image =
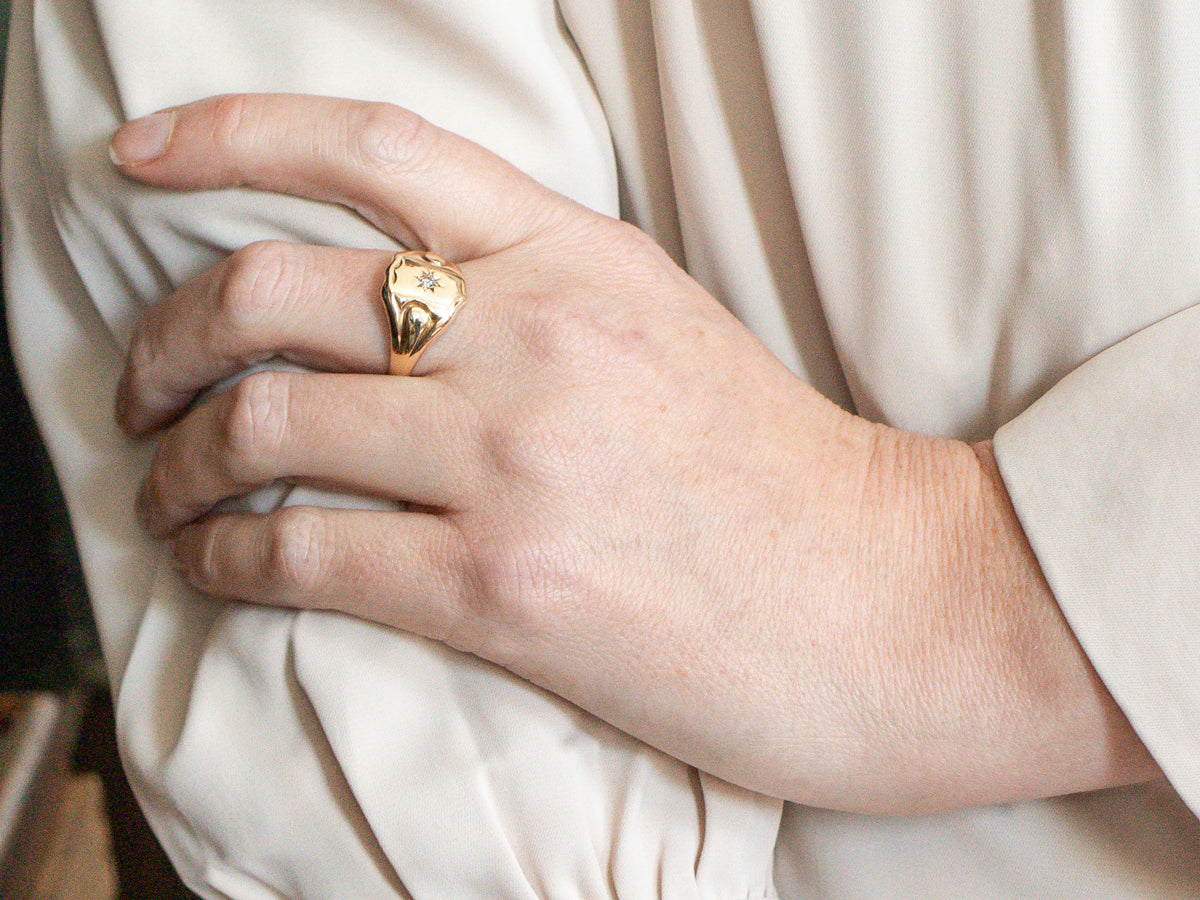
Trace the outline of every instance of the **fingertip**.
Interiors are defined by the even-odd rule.
[[[154,424],[139,408],[133,401],[128,390],[119,390],[114,405],[114,420],[119,429],[129,438],[138,441],[146,439],[152,433]]]
[[[114,420],[121,431],[132,440],[145,440],[169,425],[186,410],[189,398],[178,398],[156,388],[144,388],[140,391],[134,388],[134,379],[127,369],[119,382],[114,401]]]
[[[113,412],[115,422],[119,429],[128,437],[139,440],[142,436],[135,420],[135,416],[129,383],[128,373],[122,375],[116,391]]]
[[[114,165],[124,169],[145,165],[161,157],[166,151],[175,128],[177,116],[173,110],[156,113],[124,123],[114,133],[109,146],[109,156]]]
[[[170,555],[172,566],[184,579],[198,589],[202,591],[210,587],[210,580],[204,577],[204,567],[201,563],[202,526],[196,522],[180,526],[166,541]]]

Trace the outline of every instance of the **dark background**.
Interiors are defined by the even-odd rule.
[[[99,677],[97,641],[87,606],[80,571],[63,503],[31,416],[20,389],[10,353],[7,324],[0,325],[0,689],[57,689]],[[0,2],[0,37],[7,37],[8,2]]]
[[[0,316],[0,691],[48,691],[77,698],[82,710],[71,752],[72,769],[97,772],[102,778],[120,900],[196,900],[175,874],[137,806],[117,756],[112,707],[86,591],[64,502],[20,385],[12,359],[6,317]],[[7,47],[9,1],[0,0],[0,50]],[[0,72],[2,77],[4,54],[0,51]]]

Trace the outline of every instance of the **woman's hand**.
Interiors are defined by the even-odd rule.
[[[253,602],[340,610],[432,637],[497,662],[679,758],[749,787],[802,802],[860,810],[915,811],[1091,788],[1147,776],[1154,768],[1092,671],[1053,602],[985,448],[909,435],[850,416],[791,375],[727,312],[638,230],[581,208],[532,182],[486,151],[392,107],[318,98],[253,96],[210,99],[122,127],[112,145],[122,172],[145,183],[178,190],[243,185],[343,203],[409,246],[427,248],[462,264],[469,300],[409,378],[387,376],[387,326],[379,296],[390,254],[274,243],[252,245],[181,287],[148,313],[132,342],[117,417],[131,435],[162,437],[139,504],[148,529],[171,540],[184,577],[209,595]],[[217,513],[214,504],[277,479],[337,487],[409,504],[396,512],[292,508],[264,516]],[[324,373],[259,373],[188,411],[199,391],[272,355],[295,359]]]

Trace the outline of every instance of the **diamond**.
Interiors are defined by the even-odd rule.
[[[439,276],[429,270],[424,270],[417,277],[417,282],[420,287],[427,291],[433,292],[439,285]]]

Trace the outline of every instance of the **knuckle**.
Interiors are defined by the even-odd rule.
[[[263,241],[251,244],[237,251],[227,259],[217,284],[217,317],[224,327],[240,344],[254,344],[268,335],[290,292],[288,287],[295,275],[296,265],[290,245],[277,241]]]
[[[356,147],[360,160],[369,168],[387,171],[398,169],[410,170],[419,169],[432,152],[438,131],[426,120],[413,112],[385,103],[371,103],[359,108],[347,127],[353,132],[347,146]]]
[[[643,272],[653,289],[663,290],[679,288],[676,283],[683,272],[660,244],[644,231],[629,223],[621,222],[617,224],[629,249],[625,256],[627,265],[632,264],[631,277]]]
[[[252,483],[256,476],[268,470],[286,437],[290,418],[290,379],[285,373],[261,372],[245,377],[230,389],[220,426],[219,440],[227,476],[237,483]]]
[[[482,477],[478,489],[496,492],[511,491],[516,486],[539,497],[559,497],[580,489],[581,474],[590,468],[586,454],[605,444],[605,436],[598,432],[594,417],[581,409],[579,400],[584,394],[576,389],[554,396],[522,399],[523,403],[507,405],[473,429],[472,454],[467,464]]]
[[[431,591],[426,603],[433,614],[423,633],[467,653],[477,653],[485,646],[491,623],[479,612],[484,606],[478,599],[478,583],[474,576],[474,552],[461,538],[461,532],[458,539],[434,542],[426,548],[425,561],[433,572],[439,574],[441,582],[435,590]]]
[[[635,264],[650,260],[661,260],[667,256],[659,244],[642,229],[626,220],[605,220],[612,231],[612,243],[622,248],[625,254],[635,254]]]
[[[149,317],[143,317],[136,325],[130,339],[127,361],[127,367],[133,375],[137,375],[146,370],[153,368],[159,356],[159,343],[151,326]]]
[[[290,597],[305,597],[317,592],[324,581],[330,549],[328,530],[325,519],[317,509],[309,507],[291,507],[271,515],[267,529],[264,551],[264,581],[281,594]]]
[[[125,374],[132,397],[145,403],[149,396],[162,367],[162,343],[157,334],[157,330],[150,322],[148,318],[144,318],[137,325],[131,339],[128,350],[125,369]]]
[[[530,356],[534,365],[569,366],[579,359],[579,352],[590,338],[591,327],[588,304],[575,302],[576,298],[568,293],[551,288],[523,298],[523,313],[513,324],[521,345]]]
[[[253,97],[243,94],[227,94],[215,98],[212,105],[211,116],[213,140],[218,149],[238,152],[252,144],[262,125],[263,111],[261,102]]]
[[[573,238],[574,246],[588,246],[584,272],[591,290],[580,290],[579,285],[551,277],[519,299],[513,325],[519,347],[529,354],[528,365],[546,365],[573,374],[581,384],[606,382],[608,374],[640,360],[651,359],[665,348],[660,306],[679,294],[681,272],[656,242],[634,225],[595,217],[580,227],[585,229]],[[603,286],[615,283],[637,287],[615,297]]]
[[[548,474],[545,467],[551,462],[545,453],[545,429],[539,416],[528,408],[505,418],[503,422],[482,427],[479,433],[480,470],[491,473],[493,484],[501,489],[504,485],[520,484],[544,486]]]
[[[484,622],[488,626],[522,621],[527,618],[521,608],[520,598],[525,597],[523,572],[525,568],[521,563],[522,555],[508,542],[494,541],[476,550],[471,588],[465,595],[466,619]]]
[[[202,588],[211,589],[218,584],[225,569],[221,552],[220,532],[214,527],[201,527],[193,550],[190,554],[189,577]]]
[[[554,626],[560,604],[569,594],[568,587],[575,579],[573,569],[565,555],[556,551],[557,542],[527,535],[511,534],[489,542],[475,552],[472,590],[466,595],[471,617],[510,632],[537,633]]]
[[[155,512],[163,510],[166,506],[170,490],[174,480],[171,475],[171,467],[161,451],[156,455],[143,483],[141,491],[141,502],[145,510],[149,512]]]
[[[588,243],[594,254],[594,262],[604,270],[608,278],[639,285],[639,294],[649,299],[662,296],[662,292],[678,286],[673,283],[681,272],[667,253],[653,238],[640,228],[627,222],[596,217],[593,221],[593,228]]]

